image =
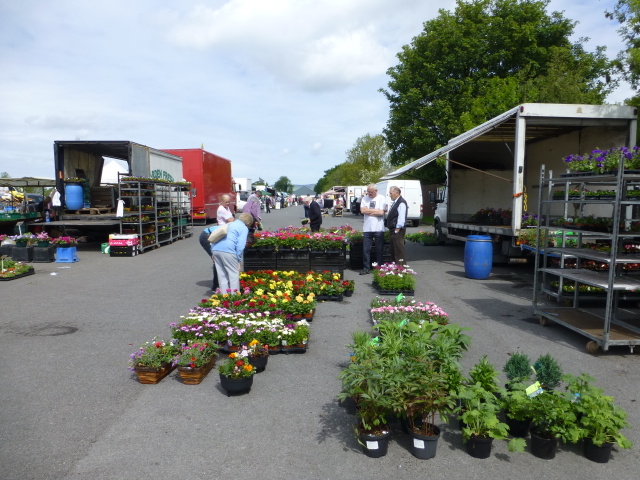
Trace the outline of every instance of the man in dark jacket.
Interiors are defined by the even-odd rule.
[[[387,214],[387,226],[390,231],[390,242],[392,249],[392,261],[397,264],[406,263],[405,246],[405,241],[407,210],[407,204],[401,195],[400,187],[395,186],[390,186],[389,194],[393,202]]]
[[[312,232],[318,232],[322,222],[322,211],[319,203],[315,200],[310,203],[309,208],[309,220],[310,228]]]

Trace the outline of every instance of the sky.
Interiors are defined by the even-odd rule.
[[[388,87],[387,69],[397,64],[396,54],[422,31],[423,23],[438,16],[438,8],[454,10],[455,0],[181,0],[0,0],[0,171],[15,177],[29,176],[54,177],[53,144],[55,140],[127,140],[158,149],[200,148],[231,160],[234,177],[261,178],[272,184],[284,174],[294,185],[315,184],[329,168],[346,161],[346,154],[360,136],[381,134],[389,115],[389,104],[379,89]],[[565,17],[578,22],[574,37],[592,37],[586,48],[592,52],[597,44],[605,46],[611,59],[622,49],[617,23],[604,18],[604,12],[613,8],[615,0],[551,0],[547,11],[564,11]],[[607,99],[612,104],[633,96],[633,91],[623,85]]]

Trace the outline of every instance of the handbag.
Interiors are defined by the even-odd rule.
[[[228,231],[228,224],[224,224],[220,226],[219,226],[209,234],[208,241],[211,243],[216,243],[223,239],[227,235]]]

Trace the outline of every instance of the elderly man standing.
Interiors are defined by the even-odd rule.
[[[400,188],[396,186],[390,186],[389,194],[393,202],[387,214],[387,225],[390,231],[390,240],[392,251],[392,261],[397,264],[406,262],[405,247],[405,240],[407,211],[408,207],[406,202],[402,196]]]
[[[364,275],[370,273],[371,263],[370,253],[374,239],[376,248],[376,261],[379,265],[383,263],[384,232],[385,228],[384,223],[384,214],[386,210],[386,200],[384,196],[379,194],[375,184],[371,184],[367,186],[367,195],[362,198],[361,205],[361,212],[364,216],[363,231],[364,236],[363,241],[363,269],[359,275]]]

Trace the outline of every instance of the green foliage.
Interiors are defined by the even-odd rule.
[[[531,363],[529,357],[523,353],[517,352],[512,354],[505,364],[503,370],[509,382],[524,382],[528,381],[531,375]]]
[[[562,378],[562,371],[557,361],[549,354],[546,354],[539,357],[535,362],[534,367],[536,374],[536,380],[539,381],[543,388],[550,390],[558,386]]]
[[[630,83],[635,90],[640,82],[640,3],[636,0],[618,0],[612,12],[607,12],[606,16],[610,19],[618,21],[621,25],[619,32],[625,44],[626,49],[618,54],[616,64],[624,79]],[[633,99],[638,100],[638,95]]]
[[[500,405],[506,415],[512,419],[523,421],[530,419],[530,410],[532,406],[532,401],[526,392],[526,386],[522,383],[514,383],[509,385],[509,389],[500,389]]]
[[[489,361],[486,355],[480,359],[480,361],[473,366],[469,373],[472,383],[479,384],[484,390],[493,394],[498,391],[497,379],[498,373]]]
[[[454,12],[441,9],[437,17],[424,23],[423,32],[417,36],[397,54],[398,64],[387,71],[390,78],[387,90],[381,90],[390,104],[390,114],[383,133],[392,151],[390,160],[393,165],[400,165],[429,153],[446,144],[448,140],[520,103],[558,101],[570,103],[602,103],[616,84],[608,83],[612,67],[600,48],[592,53],[584,51],[581,40],[572,44],[569,39],[576,24],[557,12],[547,13],[548,0],[522,2],[513,0],[458,0]],[[420,170],[438,170],[435,166],[426,168]]]
[[[546,438],[557,438],[568,443],[576,443],[580,438],[580,430],[577,423],[577,419],[573,405],[573,395],[567,392],[547,391],[543,392],[533,397],[529,411],[529,418],[531,419],[532,429],[539,435]]]
[[[293,185],[287,176],[281,176],[273,185],[276,190],[280,192],[291,193],[293,192]]]
[[[620,431],[630,426],[626,420],[628,414],[614,403],[614,397],[605,395],[603,390],[592,384],[594,379],[585,373],[577,377],[567,375],[562,378],[568,383],[567,390],[577,397],[574,407],[579,419],[580,434],[581,438],[590,438],[594,445],[601,446],[605,443],[616,443],[622,448],[632,448],[632,443]]]

